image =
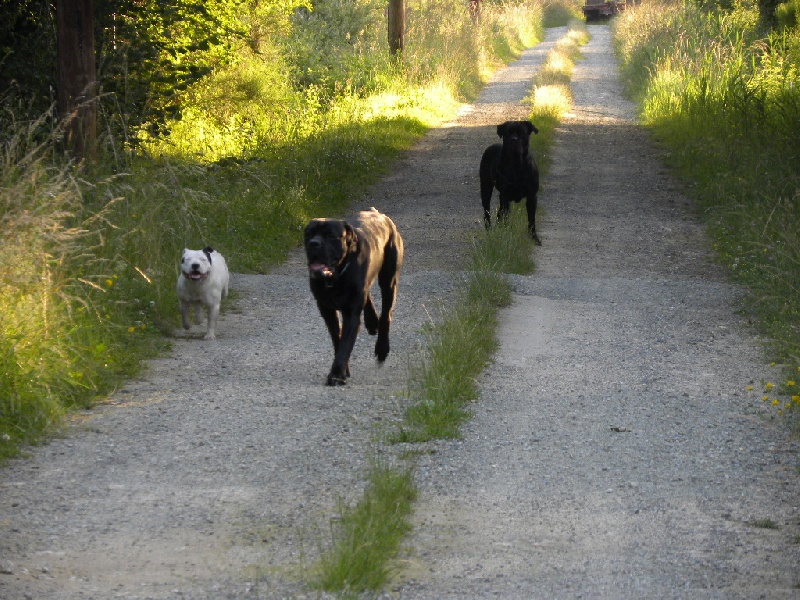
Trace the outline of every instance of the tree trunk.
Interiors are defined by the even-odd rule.
[[[67,120],[65,134],[67,147],[77,160],[94,158],[96,149],[96,121],[95,88],[96,82],[93,7],[95,0],[57,0],[56,6],[57,16],[57,56],[59,76],[58,89],[58,109],[60,117]]]
[[[388,33],[390,53],[394,56],[402,52],[404,45],[405,21],[405,4],[404,0],[389,0],[388,13]]]

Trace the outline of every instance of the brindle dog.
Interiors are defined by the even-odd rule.
[[[310,221],[305,230],[305,247],[308,263],[311,290],[332,339],[335,356],[327,380],[327,385],[344,385],[350,376],[349,359],[357,337],[363,312],[366,329],[372,335],[377,335],[375,352],[378,362],[383,363],[390,351],[389,333],[403,258],[403,241],[395,225],[390,218],[374,209],[362,212],[349,221],[318,218]],[[377,278],[381,290],[382,310],[378,317],[369,289]]]

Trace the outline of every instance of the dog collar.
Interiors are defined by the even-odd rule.
[[[346,272],[350,265],[351,260],[348,260],[344,266],[340,271],[336,272],[335,276],[328,279],[325,283],[326,288],[330,288],[334,286],[341,276]]]

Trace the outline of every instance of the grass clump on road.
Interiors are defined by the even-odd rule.
[[[317,589],[354,594],[368,590],[378,590],[385,584],[391,574],[390,565],[404,537],[410,529],[409,519],[417,492],[411,471],[394,469],[383,465],[373,465],[368,475],[368,486],[356,506],[341,506],[340,511],[340,520],[334,531],[332,548],[324,553],[319,563],[319,573],[313,584]]]
[[[405,410],[402,423],[388,441],[400,443],[459,437],[461,424],[469,417],[468,404],[478,398],[476,379],[490,361],[497,347],[497,310],[511,303],[511,287],[505,273],[526,274],[533,271],[533,243],[528,234],[525,211],[523,207],[512,211],[508,222],[479,233],[475,238],[469,271],[465,275],[456,300],[443,314],[442,320],[426,329],[427,347],[420,362],[412,367],[409,379],[409,395],[420,399]],[[362,499],[353,507],[341,507],[341,520],[334,529],[332,546],[321,558],[313,587],[350,596],[383,587],[390,574],[389,567],[398,550],[403,536],[410,527],[408,519],[416,493],[412,471],[374,466],[368,477],[369,483]],[[551,143],[556,121],[548,121],[539,128],[545,135],[535,136]],[[547,152],[540,140],[534,152]]]

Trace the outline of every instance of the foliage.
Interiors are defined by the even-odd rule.
[[[55,99],[51,95],[51,89],[55,88],[57,78],[55,72],[56,58],[55,39],[52,33],[56,30],[54,7],[48,0],[23,0],[21,1],[0,3],[0,97],[5,97],[11,94],[31,104],[31,115],[39,115],[44,113]]]
[[[92,213],[84,209],[81,187],[68,165],[61,165],[53,158],[53,142],[38,140],[50,117],[48,113],[33,123],[14,123],[0,152],[0,238],[5,256],[0,267],[0,458],[13,454],[20,443],[36,442],[42,434],[52,432],[66,408],[87,406],[100,394],[108,391],[117,382],[135,372],[138,363],[137,352],[153,347],[155,339],[149,336],[148,321],[138,307],[126,301],[128,282],[115,272],[113,263],[102,256],[108,209],[116,202],[112,199],[104,209]],[[52,135],[56,137],[61,133],[56,127]]]
[[[355,506],[347,506],[341,501],[339,511],[340,519],[333,533],[333,544],[322,556],[315,585],[318,589],[350,593],[381,589],[390,575],[390,562],[396,555],[403,538],[411,529],[409,519],[417,492],[410,469],[401,470],[380,464],[373,464],[368,474],[368,486],[361,498]]]
[[[629,88],[639,101],[643,118],[670,149],[669,159],[697,184],[692,188],[714,236],[720,260],[728,266],[733,277],[750,288],[746,310],[772,340],[770,353],[791,370],[800,363],[800,180],[800,71],[790,52],[797,32],[785,30],[761,37],[755,12],[745,8],[732,12],[702,12],[689,3],[681,6],[650,4],[627,12],[617,21],[616,42]]]
[[[582,7],[585,3],[580,0],[549,0],[545,2],[544,11],[544,18],[543,25],[548,28],[562,26],[569,26],[572,21],[583,19]]]

